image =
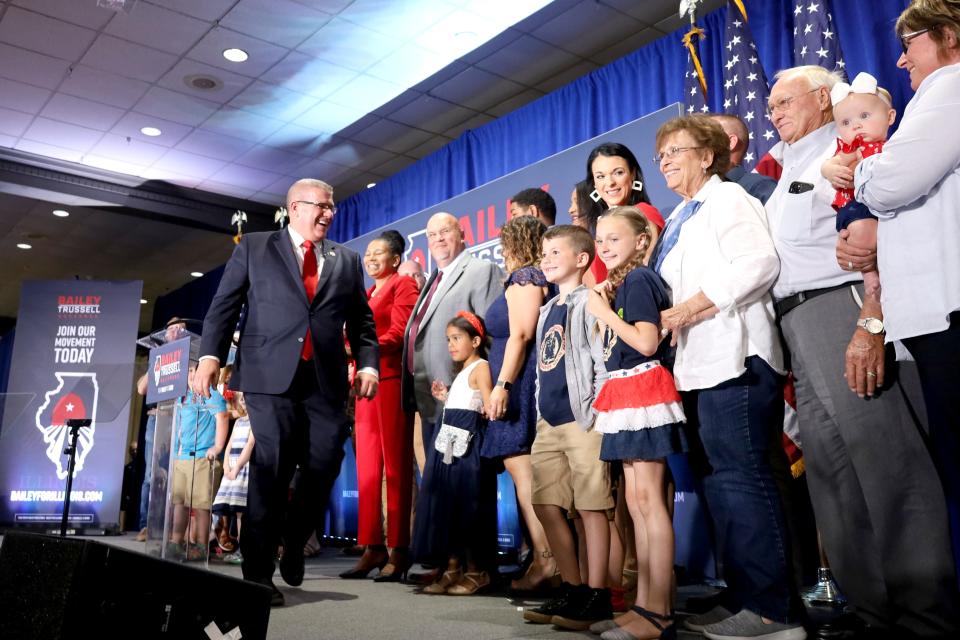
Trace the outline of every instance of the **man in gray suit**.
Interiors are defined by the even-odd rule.
[[[503,274],[495,264],[476,258],[466,251],[462,229],[454,216],[448,213],[436,213],[429,220],[426,227],[429,251],[437,266],[421,293],[406,328],[403,352],[403,368],[402,391],[406,410],[418,410],[422,421],[423,442],[428,456],[442,408],[431,394],[431,383],[437,379],[449,387],[454,377],[452,361],[447,350],[446,325],[460,310],[467,310],[482,316],[502,291]]]

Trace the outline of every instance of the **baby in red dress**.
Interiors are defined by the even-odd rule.
[[[839,135],[835,157],[824,163],[821,172],[836,188],[836,195],[832,204],[837,211],[837,231],[849,229],[849,241],[858,246],[876,248],[877,218],[870,213],[868,208],[855,200],[852,185],[852,168],[837,162],[837,155],[856,154],[858,160],[880,152],[887,137],[888,130],[895,120],[896,112],[893,108],[889,92],[877,86],[877,80],[869,74],[860,72],[851,84],[837,83],[831,91],[834,118]],[[863,273],[865,290],[869,294],[879,292],[880,284],[878,271],[874,270]]]

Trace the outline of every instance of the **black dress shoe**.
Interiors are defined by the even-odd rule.
[[[395,548],[390,554],[388,563],[381,569],[379,575],[374,578],[374,582],[399,582],[404,580],[407,572],[411,564],[407,548]]]
[[[304,558],[303,554],[285,550],[279,562],[279,568],[281,576],[288,585],[296,587],[301,585],[303,581],[305,569]]]

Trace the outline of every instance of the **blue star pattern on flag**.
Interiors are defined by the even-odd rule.
[[[683,38],[683,43],[688,52],[688,60],[684,86],[684,101],[687,105],[686,110],[688,114],[709,112],[709,108],[706,103],[707,99],[707,89],[706,82],[699,56],[699,41],[704,35],[703,30],[693,25],[690,30]]]
[[[777,133],[766,112],[769,91],[764,70],[757,54],[757,48],[747,22],[746,11],[742,0],[730,0],[728,7],[725,32],[724,96],[723,108],[724,112],[739,116],[747,125],[750,141],[742,162],[743,167],[748,171],[752,170],[759,158],[763,157],[779,139]]]
[[[793,15],[794,21],[794,65],[818,65],[831,70],[836,70],[845,75],[843,58],[838,37],[835,30],[829,0],[811,1],[806,2],[800,1],[795,4]]]

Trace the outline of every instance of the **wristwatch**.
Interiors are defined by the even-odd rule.
[[[504,380],[497,380],[496,386],[501,388],[509,392],[513,385],[512,383]]]
[[[884,333],[884,325],[882,320],[874,317],[868,317],[857,320],[857,326],[863,329],[872,335],[878,335]]]

